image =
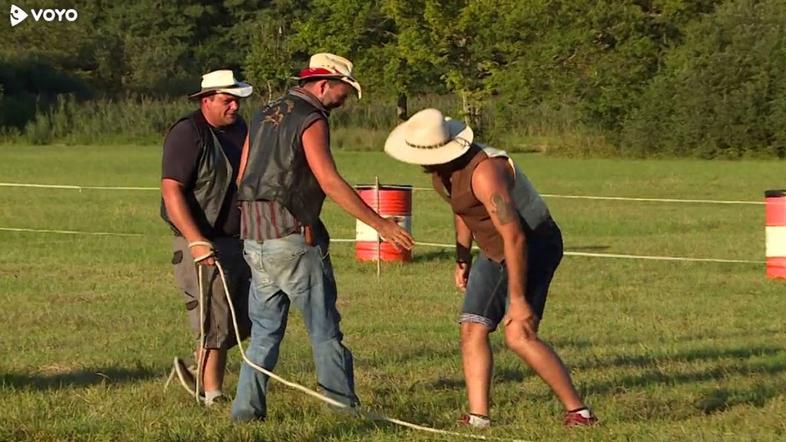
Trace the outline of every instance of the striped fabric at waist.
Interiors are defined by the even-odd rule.
[[[302,225],[287,209],[280,204],[274,201],[258,200],[260,201],[241,201],[241,230],[240,234],[242,239],[246,239],[260,241],[271,239],[281,238],[294,233],[300,232]]]

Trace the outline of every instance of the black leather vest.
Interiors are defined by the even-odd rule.
[[[201,111],[197,110],[191,114],[182,118],[175,123],[170,128],[185,120],[190,121],[196,129],[200,142],[196,178],[192,188],[186,188],[185,196],[190,212],[201,232],[208,236],[212,236],[216,229],[216,222],[231,184],[232,176],[232,167],[223,150],[219,140],[204,117]],[[169,218],[162,198],[160,212],[161,216],[170,226],[177,235],[181,234]]]
[[[302,224],[312,225],[317,222],[326,195],[322,190],[307,163],[302,143],[302,135],[306,128],[305,125],[316,118],[327,120],[327,113],[307,100],[291,92],[271,104],[261,111],[261,116],[253,119],[250,131],[250,146],[246,168],[238,189],[238,200],[245,201],[267,200],[277,202],[283,206]]]

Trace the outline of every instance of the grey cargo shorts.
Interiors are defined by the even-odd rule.
[[[203,266],[203,289],[205,305],[204,314],[205,341],[204,347],[210,349],[228,349],[237,344],[231,315],[219,271],[216,266]],[[250,272],[242,252],[242,240],[230,237],[217,237],[212,240],[218,260],[223,267],[236,315],[241,338],[245,339],[250,334],[250,322],[247,309],[250,279]],[[177,235],[173,241],[173,255],[172,260],[176,282],[182,290],[189,324],[198,343],[200,332],[199,286],[197,279],[197,270],[185,238]]]

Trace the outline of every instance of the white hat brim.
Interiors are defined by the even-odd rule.
[[[445,164],[458,158],[469,150],[474,136],[472,128],[460,121],[445,118],[451,141],[439,147],[433,148],[413,147],[406,142],[404,131],[407,122],[401,123],[391,132],[386,141],[384,149],[387,154],[400,161],[418,165],[434,165]]]
[[[206,88],[189,96],[190,99],[196,98],[208,93],[223,93],[235,96],[241,98],[245,98],[249,96],[253,93],[253,87],[247,83],[239,82],[229,87]]]
[[[238,83],[237,87],[229,88],[223,88],[215,90],[218,93],[224,93],[232,95],[241,98],[245,98],[249,96],[253,93],[253,87],[245,83]]]
[[[349,77],[342,77],[341,80],[342,81],[350,85],[356,90],[358,99],[362,99],[362,92],[360,84],[353,78]]]

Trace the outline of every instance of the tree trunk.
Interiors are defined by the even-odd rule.
[[[462,97],[462,110],[465,124],[472,128],[474,133],[476,136],[482,134],[482,105],[474,93],[464,90],[461,95]]]
[[[272,82],[269,80],[267,80],[268,97],[267,102],[268,103],[272,102],[273,98],[273,91]]]
[[[401,92],[398,96],[396,106],[396,111],[397,117],[399,121],[404,121],[408,119],[408,108],[407,97],[406,93]]]

